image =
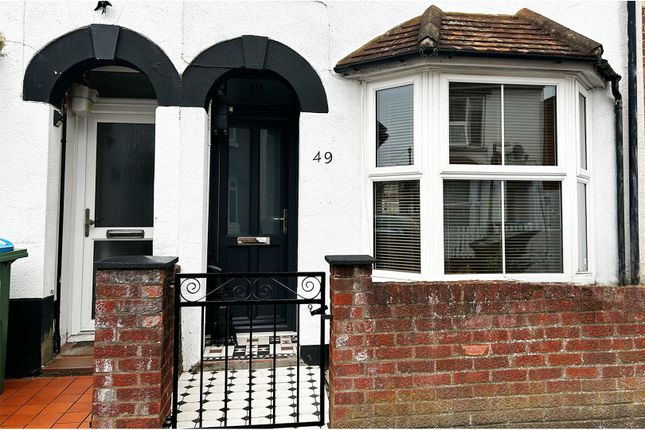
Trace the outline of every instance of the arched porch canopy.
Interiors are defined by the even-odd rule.
[[[60,107],[65,92],[83,72],[96,67],[108,65],[122,65],[137,69],[147,76],[153,86],[159,106],[177,106],[180,101],[181,80],[173,64],[165,54],[155,43],[138,33],[120,26],[93,24],[62,36],[48,44],[33,57],[26,70],[23,83],[23,100],[46,102],[56,107]]]
[[[207,49],[198,55],[185,70],[182,76],[182,106],[199,107],[206,108],[210,100],[211,90],[216,81],[230,71],[236,69],[270,71],[278,75],[288,83],[297,95],[301,112],[328,113],[328,107],[326,94],[319,76],[310,64],[296,52],[282,43],[263,37],[246,35],[237,38],[221,42]]]

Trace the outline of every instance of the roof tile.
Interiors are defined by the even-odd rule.
[[[378,61],[394,60],[406,56],[421,55],[429,50],[435,55],[468,54],[479,55],[483,53],[511,55],[529,55],[549,57],[569,57],[579,59],[590,58],[599,58],[602,54],[602,45],[528,9],[523,9],[514,15],[500,15],[442,12],[437,6],[430,6],[422,15],[411,19],[391,29],[367,43],[338,62],[336,70],[341,71]]]

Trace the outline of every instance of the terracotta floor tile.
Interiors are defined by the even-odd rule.
[[[75,403],[73,402],[68,402],[54,401],[47,406],[47,410],[49,410],[53,412],[65,412]]]
[[[27,396],[22,396],[17,394],[4,399],[0,399],[0,401],[3,405],[10,406],[15,406],[13,405],[21,406],[27,403],[29,399],[34,396],[29,395]]]
[[[81,402],[79,401],[74,404],[69,408],[67,412],[83,412],[87,413],[91,412],[92,407],[92,403],[88,402]]]
[[[55,398],[55,401],[68,402],[75,402],[80,398],[80,394],[61,394]]]
[[[93,400],[93,391],[91,392],[82,394],[78,401],[83,402],[92,402]]]
[[[28,424],[33,418],[33,415],[22,415],[14,414],[5,420],[2,424],[4,426],[24,426]]]
[[[67,423],[73,423],[80,424],[80,422],[84,421],[89,414],[89,410],[88,412],[67,412],[62,415],[57,422],[62,424]]]
[[[15,395],[18,396],[32,396],[38,394],[42,388],[43,387],[24,387],[17,391]]]
[[[46,386],[51,382],[52,382],[52,378],[48,378],[45,377],[41,378],[37,378],[31,379],[20,389],[22,390],[33,389],[39,390]]]
[[[52,381],[47,385],[50,386],[54,386],[66,388],[77,378],[74,376],[60,376],[52,379],[54,380]]]
[[[2,394],[0,394],[0,402],[3,397],[8,397],[12,396],[17,393],[18,393],[20,389],[18,388],[7,389],[6,386]]]
[[[51,409],[47,408],[41,412],[37,415],[36,414],[36,418],[50,418],[54,417],[56,422],[63,414],[63,412],[50,410]]]
[[[62,385],[48,385],[41,390],[40,393],[45,393],[59,395],[66,387]]]
[[[0,428],[7,428],[89,428],[90,424],[93,393],[93,376],[82,376],[80,377],[59,377],[27,378],[15,380],[7,380],[7,389],[0,397]]]
[[[9,428],[13,429],[20,428],[24,428],[24,425],[6,425],[3,423],[4,424],[0,424],[0,428]]]
[[[0,401],[0,415],[10,415],[14,413],[18,410],[20,406],[16,405],[8,405],[2,404]]]
[[[21,379],[10,379],[5,381],[4,388],[5,390],[10,389],[14,389],[23,387],[28,381],[28,380],[24,378],[19,378]]]
[[[32,417],[38,414],[44,409],[46,405],[44,404],[26,404],[18,409],[15,413],[14,415],[31,415]]]
[[[35,427],[44,428],[48,428],[55,423],[56,423],[62,414],[61,412],[56,412],[52,413],[48,412],[46,413],[42,413],[36,416],[33,420],[28,423],[28,427],[34,428]]]
[[[49,403],[58,396],[56,395],[45,394],[41,392],[30,398],[27,404],[41,404],[45,405]]]
[[[83,385],[87,387],[93,384],[93,376],[89,375],[85,376],[78,376],[74,382],[72,383],[79,385]]]
[[[64,394],[82,394],[86,391],[86,387],[80,386],[75,386],[71,384],[61,393]]]

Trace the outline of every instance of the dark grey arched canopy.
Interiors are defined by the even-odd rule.
[[[150,40],[138,33],[118,26],[95,24],[74,31],[58,38],[47,45],[33,57],[26,70],[23,85],[23,100],[47,102],[56,107],[60,107],[65,91],[73,84],[80,74],[92,68],[107,65],[122,65],[132,67],[139,70],[147,76],[154,88],[159,106],[176,106],[180,103],[181,80],[173,64],[161,49]]]
[[[202,107],[206,108],[209,101],[210,90],[218,79],[231,70],[238,69],[270,71],[280,76],[290,84],[298,97],[301,111],[305,112],[328,113],[328,107],[326,94],[319,76],[310,64],[295,51],[283,44],[265,37],[247,35],[219,43],[207,49],[198,55],[186,69],[182,76],[182,106]]]

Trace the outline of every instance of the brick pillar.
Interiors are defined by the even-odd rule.
[[[360,351],[356,354],[356,347],[363,346],[363,334],[354,334],[354,321],[359,324],[363,316],[366,295],[372,288],[372,264],[376,261],[373,257],[366,255],[337,255],[325,257],[330,266],[330,288],[332,321],[330,336],[329,398],[329,406],[330,428],[342,427],[344,421],[350,419],[354,409],[351,405],[361,404],[365,401],[364,394],[356,384],[360,385],[361,377],[365,376],[365,365],[361,363]],[[357,328],[358,333],[362,333],[363,329]]]
[[[169,414],[172,390],[174,300],[173,282],[177,257],[128,256],[110,258],[96,263],[96,284],[94,370],[94,387],[92,428],[159,428]]]

